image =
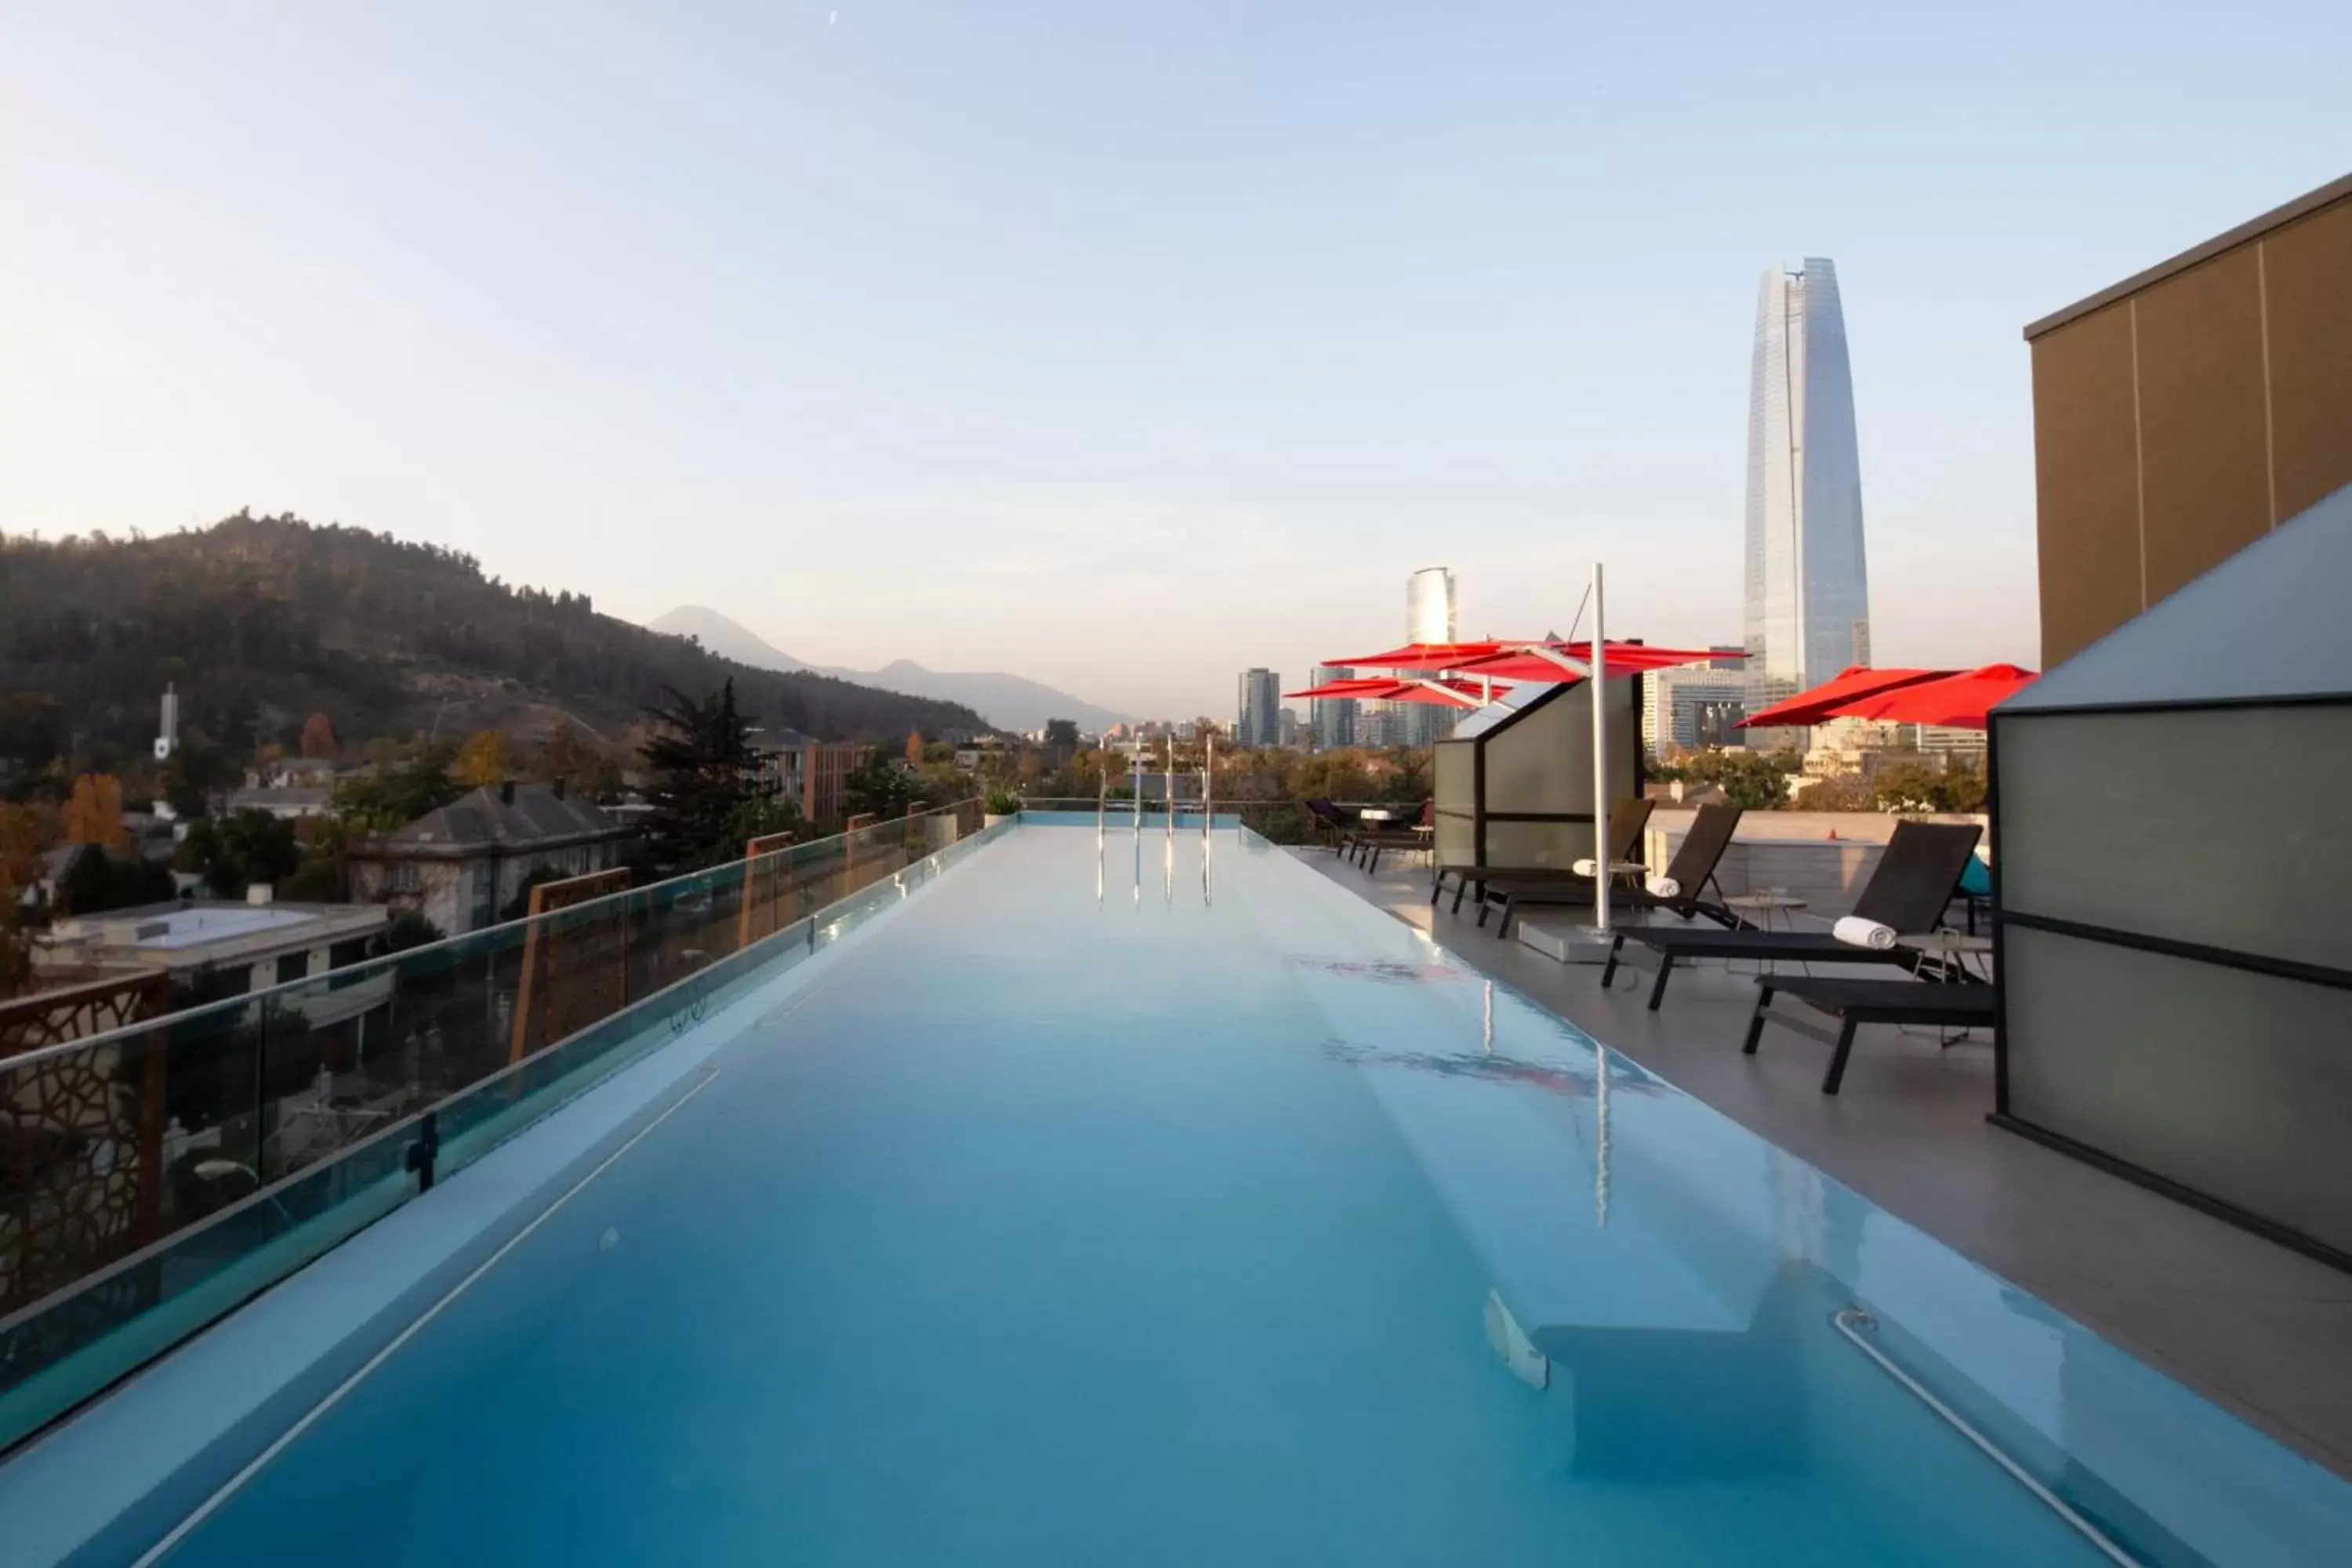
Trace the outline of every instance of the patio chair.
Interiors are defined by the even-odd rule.
[[[1336,854],[1347,848],[1359,825],[1354,817],[1328,799],[1313,799],[1303,802],[1317,832],[1318,841]]]
[[[1395,827],[1362,827],[1353,835],[1352,843],[1358,858],[1370,873],[1377,874],[1380,856],[1385,848],[1420,849],[1430,842],[1428,830],[1433,826],[1433,799],[1425,799],[1410,825]]]
[[[1688,920],[1703,917],[1727,928],[1740,925],[1739,919],[1722,903],[1723,893],[1716,879],[1717,869],[1741,817],[1741,807],[1722,804],[1702,805],[1663,876],[1674,892],[1652,892],[1649,884],[1622,885],[1611,892],[1613,908],[1666,910]],[[1507,939],[1513,921],[1529,908],[1591,905],[1591,879],[1579,878],[1573,886],[1549,879],[1530,880],[1505,878],[1488,881],[1482,895],[1481,925],[1488,907],[1500,906],[1501,915],[1496,936]],[[1631,854],[1618,854],[1612,842],[1612,858],[1627,859]],[[1703,896],[1710,887],[1716,891],[1713,902]]]
[[[1853,918],[1888,927],[1899,934],[1920,934],[1934,930],[1950,902],[1981,830],[1974,824],[1899,823],[1854,906]],[[1893,963],[1916,970],[1922,955],[1900,947],[1874,948],[1843,942],[1829,931],[1774,931],[1745,928],[1727,931],[1696,931],[1680,928],[1640,927],[1617,933],[1601,979],[1604,987],[1612,984],[1630,942],[1658,954],[1658,967],[1647,1006],[1656,1011],[1676,961],[1706,958],[1756,960],[1760,962]]]
[[[1434,873],[1431,903],[1435,905],[1448,874],[1455,879],[1454,897],[1449,911],[1459,914],[1464,895],[1474,886],[1479,889],[1480,910],[1478,923],[1483,926],[1487,912],[1491,888],[1506,881],[1528,885],[1545,884],[1570,889],[1585,889],[1584,897],[1563,901],[1590,902],[1591,879],[1567,867],[1446,867]],[[1610,808],[1609,858],[1613,862],[1632,859],[1655,805],[1646,797],[1628,796],[1613,801]]]
[[[1747,1054],[1756,1054],[1767,1021],[1832,1046],[1833,1052],[1821,1087],[1823,1094],[1838,1093],[1858,1026],[1864,1024],[1924,1025],[1956,1027],[1990,1027],[1993,1025],[1999,992],[1992,984],[1768,974],[1759,977],[1759,996],[1741,1048]],[[1838,1021],[1836,1029],[1783,1008],[1774,1010],[1775,996],[1790,998]]]

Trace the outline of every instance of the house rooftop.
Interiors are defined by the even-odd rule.
[[[626,831],[626,827],[591,802],[559,794],[548,786],[527,785],[485,786],[420,817],[379,840],[379,852],[405,854],[420,852],[516,851],[608,837]]]

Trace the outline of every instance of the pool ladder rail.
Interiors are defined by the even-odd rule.
[[[1874,1315],[1859,1303],[1850,1303],[1831,1315],[1831,1325],[1889,1376],[1968,1440],[2113,1562],[2127,1568],[2141,1568],[2141,1560],[2129,1553],[2096,1525],[2056,1494],[1964,1416],[1914,1378],[1871,1340],[1879,1324]]]

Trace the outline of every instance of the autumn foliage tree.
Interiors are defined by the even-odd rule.
[[[86,773],[77,777],[65,809],[64,830],[67,843],[97,845],[102,847],[121,846],[126,838],[122,818],[121,786],[113,775]]]
[[[485,730],[472,734],[459,750],[452,773],[457,782],[467,786],[478,787],[500,784],[510,774],[507,738],[502,731]]]
[[[313,711],[306,721],[301,731],[299,744],[301,756],[312,759],[332,759],[340,749],[329,715],[323,711]]]

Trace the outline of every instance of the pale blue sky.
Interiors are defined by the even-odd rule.
[[[159,532],[250,505],[461,545],[507,578],[573,589],[636,619],[700,601],[813,661],[1009,668],[1143,712],[1228,711],[1237,668],[1269,663],[1298,685],[1308,661],[1395,641],[1408,570],[1443,562],[1460,573],[1465,635],[1566,625],[1596,552],[1611,564],[1612,629],[1656,640],[1737,639],[1748,340],[1759,273],[1810,253],[1837,261],[1853,338],[1877,653],[1885,663],[2036,658],[2027,321],[2352,168],[2352,6],[2324,5],[1627,5],[1066,3],[152,5],[19,0],[0,16],[0,529]]]

